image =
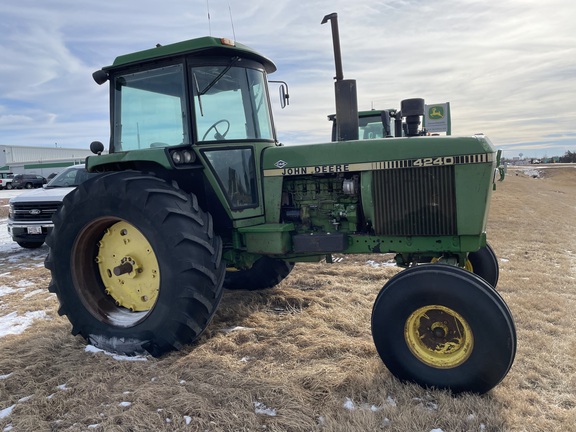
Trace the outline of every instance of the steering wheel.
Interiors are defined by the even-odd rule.
[[[207,136],[212,129],[216,132],[214,136],[215,140],[221,140],[225,139],[226,136],[230,129],[230,123],[227,119],[222,119],[217,121],[209,127],[203,136],[201,141],[204,141]],[[222,133],[221,134],[218,130],[218,125],[222,123],[226,123],[226,130]]]

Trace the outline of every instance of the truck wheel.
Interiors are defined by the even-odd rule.
[[[294,263],[263,256],[257,260],[250,269],[242,270],[228,270],[225,275],[224,288],[232,290],[257,290],[271,288],[275,286],[288,276],[294,267]]]
[[[495,253],[488,243],[486,246],[475,252],[470,253],[468,256],[469,263],[473,272],[488,282],[494,289],[497,285],[499,277],[499,264]]]
[[[53,277],[48,290],[57,294],[60,303],[59,314],[66,315],[72,324],[72,334],[79,334],[92,344],[107,351],[131,355],[147,351],[155,357],[190,343],[199,337],[210,321],[221,299],[225,265],[221,259],[222,247],[220,238],[213,234],[212,217],[200,209],[195,197],[178,190],[159,178],[135,172],[121,172],[102,175],[83,183],[65,197],[62,207],[53,218],[54,228],[47,240],[50,250],[45,262]]]
[[[5,188],[8,190],[12,190],[12,184],[10,183],[8,183]]]
[[[29,249],[33,249],[41,247],[44,243],[45,242],[17,242],[19,246]]]
[[[372,333],[377,351],[390,372],[400,380],[414,382],[422,386],[450,389],[455,393],[464,392],[485,393],[498,384],[507,374],[514,360],[516,349],[516,331],[511,313],[502,298],[485,280],[461,268],[438,264],[429,264],[407,269],[391,278],[378,295],[372,311]]]
[[[32,183],[26,183],[25,186],[26,189],[32,189],[33,187]]]

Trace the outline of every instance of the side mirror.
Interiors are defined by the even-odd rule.
[[[280,84],[279,88],[280,102],[281,108],[284,109],[288,104],[289,106],[289,99],[288,86],[286,82],[282,81],[269,81],[269,83],[273,83]]]

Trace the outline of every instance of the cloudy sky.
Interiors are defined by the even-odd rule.
[[[282,111],[274,93],[274,113],[279,139],[286,145],[329,141],[330,129],[326,116],[334,111],[333,79],[334,67],[330,25],[319,25],[325,14],[338,13],[345,78],[357,79],[359,109],[399,108],[402,98],[422,97],[429,103],[451,102],[453,135],[484,133],[508,156],[553,156],[576,150],[576,3],[572,0],[358,0],[316,0],[312,1],[280,0],[128,0],[101,2],[81,0],[0,0],[0,144],[53,146],[86,148],[93,139],[107,143],[109,138],[107,87],[94,84],[91,73],[111,63],[118,55],[205,35],[234,38],[274,60],[279,70],[269,78],[289,82],[291,105]]]

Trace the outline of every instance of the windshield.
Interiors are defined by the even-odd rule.
[[[47,183],[46,188],[73,187],[77,186],[88,179],[98,175],[98,173],[91,173],[87,172],[85,168],[76,168],[72,167],[66,169],[58,174],[51,180]]]
[[[377,115],[362,117],[359,118],[359,139],[370,139],[383,138],[386,136],[381,115],[377,113]]]
[[[257,139],[274,140],[271,117],[263,71],[243,67],[231,66],[238,61],[234,58],[233,62],[227,65],[195,67],[191,68],[192,84],[194,99],[197,141],[250,140]]]

